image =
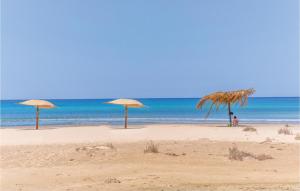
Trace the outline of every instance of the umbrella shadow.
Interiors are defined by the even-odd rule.
[[[37,131],[43,130],[58,129],[58,127],[40,127],[39,129],[35,129],[35,127],[23,127],[21,128],[17,128],[17,130],[26,130],[24,131],[29,130],[35,130],[33,131],[39,130]]]
[[[232,128],[245,127],[254,127],[251,125],[240,125],[236,126],[232,126]],[[229,127],[226,125],[216,125],[218,126],[214,126],[217,127]]]

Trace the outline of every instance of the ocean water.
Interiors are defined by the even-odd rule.
[[[213,110],[208,118],[204,118],[209,108],[209,104],[201,110],[197,110],[195,106],[199,99],[195,98],[157,98],[155,99],[137,99],[147,105],[143,108],[129,108],[129,123],[134,124],[163,123],[223,123],[228,121],[227,108],[221,108],[217,111]],[[110,101],[110,99],[87,99],[61,100],[55,99],[50,101],[54,103],[57,107],[53,109],[41,109],[40,114],[40,125],[78,125],[123,124],[124,110],[122,106],[106,104],[104,102]],[[300,123],[300,97],[293,97],[269,98],[249,98],[248,105],[240,108],[237,104],[232,107],[232,111],[237,115],[241,122],[262,123],[270,122],[275,123]],[[16,103],[24,100],[1,100],[1,127],[24,126],[31,126],[35,124],[35,111],[34,107],[20,105]]]

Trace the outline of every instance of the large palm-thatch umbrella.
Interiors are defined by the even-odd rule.
[[[128,113],[128,109],[129,107],[134,108],[140,108],[144,106],[142,103],[136,100],[130,99],[117,99],[109,102],[105,102],[109,104],[123,105],[125,108],[125,121],[124,126],[126,130],[127,127]]]
[[[248,97],[254,93],[256,91],[253,89],[244,89],[235,91],[220,92],[216,92],[205,96],[201,98],[199,102],[197,103],[196,108],[198,109],[202,108],[204,104],[208,101],[210,101],[212,102],[210,106],[210,108],[206,116],[207,118],[210,113],[215,104],[217,111],[221,105],[229,106],[228,107],[229,123],[230,127],[232,125],[231,118],[231,107],[230,109],[231,104],[238,103],[242,106],[246,104],[247,104]]]
[[[39,110],[40,108],[44,108],[48,109],[56,107],[55,106],[55,105],[48,101],[44,100],[26,100],[28,101],[20,102],[19,104],[32,106],[36,107],[36,131],[39,127]]]

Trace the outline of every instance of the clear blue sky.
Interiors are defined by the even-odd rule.
[[[293,0],[130,0],[1,0],[1,35],[2,39],[1,82],[1,91],[2,99],[53,98],[102,98],[125,97],[199,97],[214,91],[254,87],[257,91],[256,96],[299,96],[299,0]]]

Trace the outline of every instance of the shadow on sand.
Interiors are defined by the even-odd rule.
[[[126,128],[128,129],[125,129],[124,126],[109,126],[110,129],[117,130],[123,130],[138,129],[143,129],[147,127],[143,126],[137,125],[133,125]]]

